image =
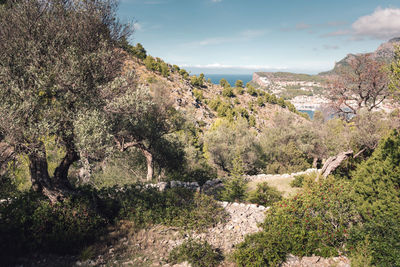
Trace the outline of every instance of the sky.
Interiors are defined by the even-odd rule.
[[[202,72],[208,74],[250,74],[257,71],[286,71],[313,74],[332,69],[335,63],[350,53],[359,53],[372,52],[382,43],[394,37],[400,37],[400,0],[394,0],[225,0],[120,0],[118,16],[122,22],[132,24],[135,30],[130,40],[131,44],[141,43],[151,56],[160,57],[165,61],[182,67],[194,74]]]

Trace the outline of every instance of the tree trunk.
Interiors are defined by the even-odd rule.
[[[67,188],[72,189],[72,185],[70,183],[68,179],[68,172],[70,167],[75,161],[79,160],[79,156],[77,152],[75,150],[71,149],[67,149],[66,155],[65,156],[58,167],[55,169],[54,174],[54,182],[58,184],[59,186]]]
[[[114,138],[116,143],[118,147],[121,151],[124,151],[131,147],[137,147],[142,153],[146,159],[147,169],[147,175],[146,180],[148,181],[152,181],[153,177],[154,170],[153,163],[153,156],[149,148],[148,148],[140,141],[136,141],[125,143],[123,141],[120,141],[116,138]]]
[[[353,153],[353,151],[351,149],[350,151],[342,152],[335,156],[328,158],[321,170],[321,172],[324,178],[325,178],[341,165],[341,163],[351,156]]]
[[[0,142],[0,176],[5,174],[7,171],[7,166],[8,162],[12,160],[14,158],[15,152],[12,146],[11,146],[4,142]]]
[[[147,169],[147,173],[146,180],[148,181],[152,181],[154,169],[153,171],[153,157],[151,153],[146,149],[141,149],[141,150],[144,155],[146,159]]]
[[[61,201],[65,198],[72,193],[72,187],[68,187],[66,183],[62,179],[66,179],[65,170],[68,174],[68,169],[69,165],[63,160],[59,167],[57,167],[56,171],[59,176],[57,179],[51,179],[48,172],[48,167],[45,149],[43,143],[40,143],[37,148],[32,151],[28,154],[29,162],[29,167],[33,191],[39,192],[48,197],[51,202],[54,203]]]
[[[313,162],[312,166],[313,168],[317,168],[318,160],[318,158],[316,157],[313,158]]]

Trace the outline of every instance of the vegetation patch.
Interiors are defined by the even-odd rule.
[[[218,266],[219,264],[224,258],[222,252],[212,247],[207,241],[203,242],[192,239],[189,239],[179,246],[174,248],[170,253],[169,258],[169,263],[174,264],[185,262],[189,262],[192,266],[197,267],[205,267]]]

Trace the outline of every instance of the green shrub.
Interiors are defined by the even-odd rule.
[[[312,183],[317,179],[318,174],[317,172],[313,172],[308,174],[297,175],[293,178],[295,179],[291,181],[290,186],[300,188],[308,185]]]
[[[270,206],[274,203],[279,201],[282,200],[282,195],[276,188],[269,186],[267,182],[262,182],[264,183],[257,184],[257,188],[255,191],[251,192],[248,198],[248,201],[256,204],[266,206]]]
[[[235,88],[236,94],[241,95],[243,95],[245,91],[243,87],[237,87]]]
[[[255,116],[251,115],[250,114],[248,121],[250,127],[255,127],[256,125],[256,120]]]
[[[184,79],[188,79],[189,78],[189,74],[185,69],[181,69],[180,68],[179,73]]]
[[[209,243],[205,242],[200,242],[193,239],[189,239],[179,246],[174,248],[169,255],[169,261],[171,264],[175,264],[187,261],[194,267],[209,267],[218,266],[223,259],[222,253],[218,250],[214,249]]]
[[[303,185],[304,180],[305,176],[306,175],[298,175],[293,178],[295,179],[290,182],[290,186],[293,187],[301,188]]]
[[[263,224],[264,233],[249,237],[239,246],[235,257],[239,265],[244,266],[248,263],[248,266],[261,266],[257,264],[261,262],[266,266],[273,266],[283,261],[285,255],[289,253],[299,256],[308,256],[315,255],[325,257],[337,256],[341,252],[345,252],[344,246],[348,239],[348,232],[351,227],[359,222],[360,218],[353,199],[351,196],[351,187],[349,183],[344,181],[336,181],[331,178],[311,184],[300,193],[289,199],[276,202],[267,212],[266,218]],[[251,265],[252,261],[256,263]]]
[[[353,196],[356,200],[358,208],[363,218],[363,223],[357,227],[352,233],[352,237],[350,247],[358,247],[364,244],[368,241],[369,246],[367,247],[372,257],[372,264],[378,266],[400,266],[400,223],[398,219],[400,216],[400,135],[397,131],[393,131],[389,136],[382,141],[369,159],[359,165],[356,170],[352,175],[353,187]]]
[[[246,236],[244,242],[240,243],[237,247],[233,254],[237,264],[241,267],[272,266],[278,266],[285,261],[286,257],[288,253],[289,249],[281,240],[278,232],[258,232],[258,233]]]
[[[263,97],[259,96],[257,99],[257,105],[260,107],[264,107],[265,106],[264,99]]]
[[[42,196],[32,193],[27,193],[7,204],[0,204],[0,235],[2,238],[0,245],[0,256],[4,259],[15,259],[18,255],[32,251],[38,252],[69,253],[75,253],[98,238],[103,233],[108,222],[104,215],[97,212],[90,199],[85,196],[70,199],[63,202],[52,205]]]
[[[197,101],[202,102],[204,99],[203,92],[201,90],[195,89],[193,91],[194,96]]]
[[[225,88],[226,87],[231,87],[231,86],[227,80],[223,78],[222,78],[219,83],[220,85],[221,86]]]
[[[224,88],[222,92],[222,95],[225,97],[235,97],[235,95],[232,88],[228,86]]]
[[[241,80],[237,80],[235,83],[235,87],[238,88],[243,88],[244,86],[243,81]]]
[[[143,227],[150,224],[163,224],[201,231],[225,219],[226,214],[223,209],[213,198],[182,188],[175,188],[160,192],[156,189],[138,190],[135,186],[125,187],[124,192],[114,193],[112,189],[103,193],[109,193],[114,194],[113,198],[116,200],[119,206],[119,219],[128,219],[133,221],[137,227]]]
[[[234,177],[227,179],[224,184],[224,188],[222,191],[220,195],[220,199],[223,201],[234,202],[244,202],[246,198],[246,192],[247,184],[245,180],[243,178],[239,177]]]
[[[258,96],[257,90],[252,86],[250,84],[247,89],[247,93],[250,95],[255,97]]]
[[[389,217],[384,219],[374,219],[354,227],[351,232],[349,244],[347,246],[353,261],[359,262],[368,260],[370,262],[370,266],[400,266],[400,224],[397,217]]]

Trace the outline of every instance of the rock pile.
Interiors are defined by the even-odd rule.
[[[222,180],[218,179],[213,179],[215,180],[210,180],[206,181],[206,183],[201,186],[196,182],[185,182],[179,181],[161,182],[153,184],[137,185],[136,188],[138,189],[142,189],[155,188],[162,192],[168,189],[180,187],[200,192],[203,192],[209,190],[209,189],[218,187],[223,186]]]
[[[205,240],[212,245],[220,249],[225,253],[231,252],[236,245],[244,240],[245,235],[260,231],[261,229],[258,225],[265,220],[265,211],[269,209],[269,207],[259,206],[252,204],[222,202],[221,202],[220,203],[225,209],[229,215],[229,218],[226,222],[218,224],[212,228],[209,228],[206,232],[199,234],[193,234],[193,237]]]

